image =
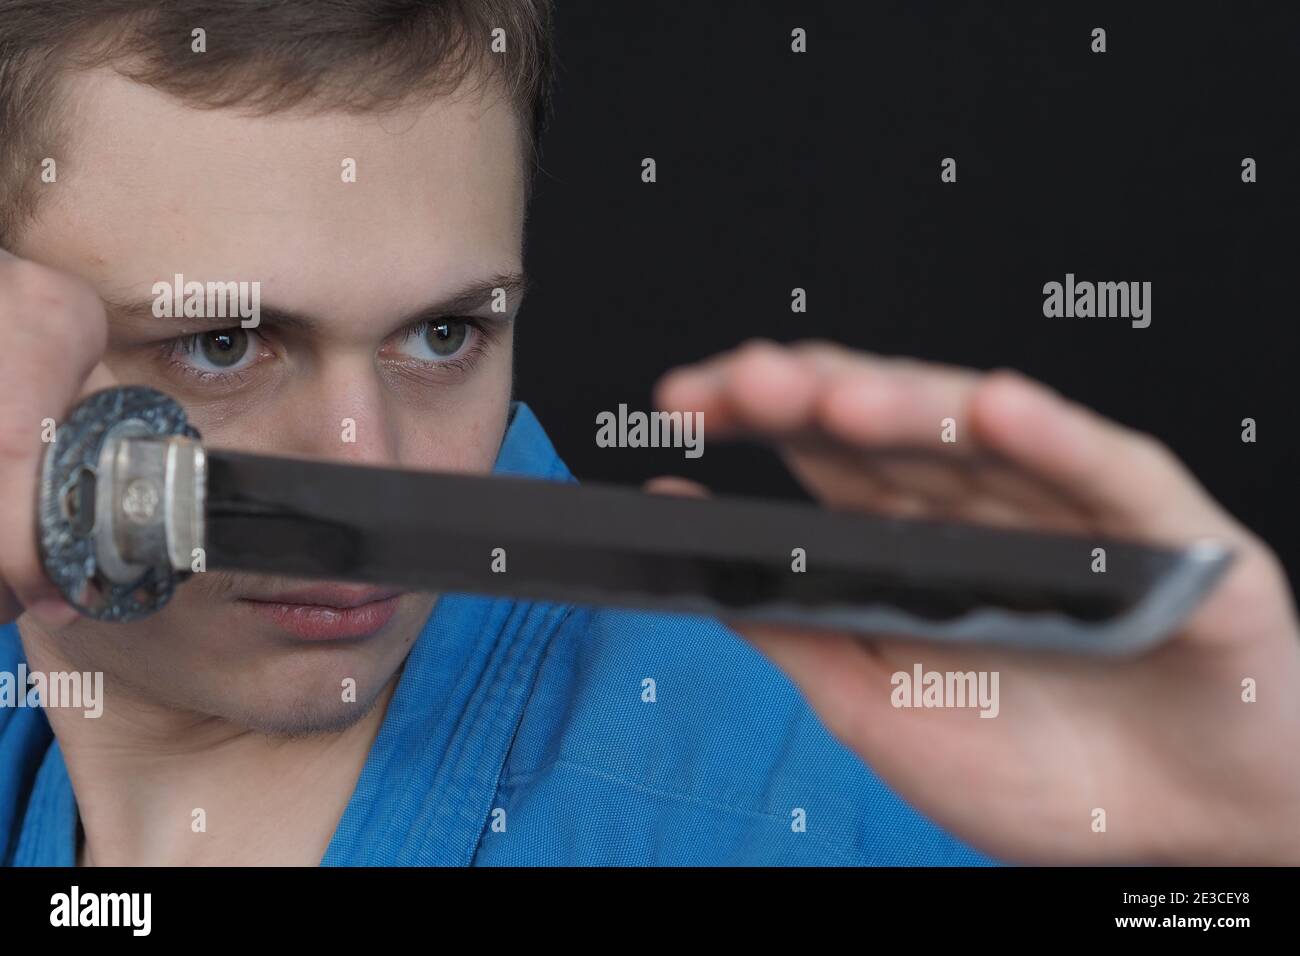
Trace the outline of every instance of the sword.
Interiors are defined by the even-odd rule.
[[[1233,555],[1223,544],[1207,540],[1182,549],[1153,548],[1117,539],[1017,531],[835,511],[809,505],[740,498],[693,499],[649,494],[624,488],[522,478],[385,469],[206,449],[178,403],[152,388],[127,387],[95,392],[73,410],[44,454],[38,508],[38,541],[44,569],[66,598],[85,616],[106,621],[133,621],[163,607],[180,581],[211,568],[560,602],[665,611],[969,645],[995,644],[1096,654],[1134,654],[1168,637],[1222,575]],[[1097,548],[1104,549],[1104,571],[1097,569]]]

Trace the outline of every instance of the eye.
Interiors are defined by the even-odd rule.
[[[446,358],[455,356],[462,348],[469,336],[469,327],[467,323],[460,321],[453,322],[430,323],[424,333],[424,339],[431,352],[440,357]]]
[[[239,372],[255,364],[258,354],[256,334],[239,327],[201,333],[175,341],[174,348],[176,362],[188,370],[201,375],[219,375]]]
[[[427,362],[446,362],[463,357],[480,332],[473,320],[466,318],[448,318],[427,321],[409,330],[400,345],[400,351],[408,357]]]

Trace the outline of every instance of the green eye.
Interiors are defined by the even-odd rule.
[[[241,327],[204,333],[200,336],[197,343],[200,356],[215,369],[223,369],[235,366],[247,355],[249,344],[248,334]]]
[[[447,376],[469,372],[492,339],[492,334],[484,329],[485,321],[472,316],[448,316],[429,319],[409,326],[401,335],[397,342],[386,344],[381,354],[392,357],[399,356],[406,360],[405,366],[408,370],[423,371],[427,374]]]
[[[448,358],[457,354],[464,345],[469,333],[467,321],[456,319],[429,323],[424,336],[426,343],[433,354],[441,358]]]

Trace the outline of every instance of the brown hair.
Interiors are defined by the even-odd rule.
[[[262,114],[300,106],[353,112],[393,108],[416,94],[436,95],[456,89],[474,75],[480,84],[492,77],[502,82],[521,120],[531,183],[539,136],[549,117],[554,55],[552,45],[552,0],[164,0],[0,0],[0,244],[34,212],[40,159],[53,153],[58,139],[59,79],[65,70],[111,64],[124,75],[202,108],[240,107]],[[192,52],[192,30],[204,29],[206,52]],[[492,52],[493,30],[504,30],[505,53]]]

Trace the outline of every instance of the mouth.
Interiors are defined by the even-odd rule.
[[[251,610],[253,614],[284,631],[304,640],[320,641],[365,638],[375,634],[389,623],[396,611],[403,592],[378,587],[338,584],[322,584],[317,586],[240,597],[237,602]]]

